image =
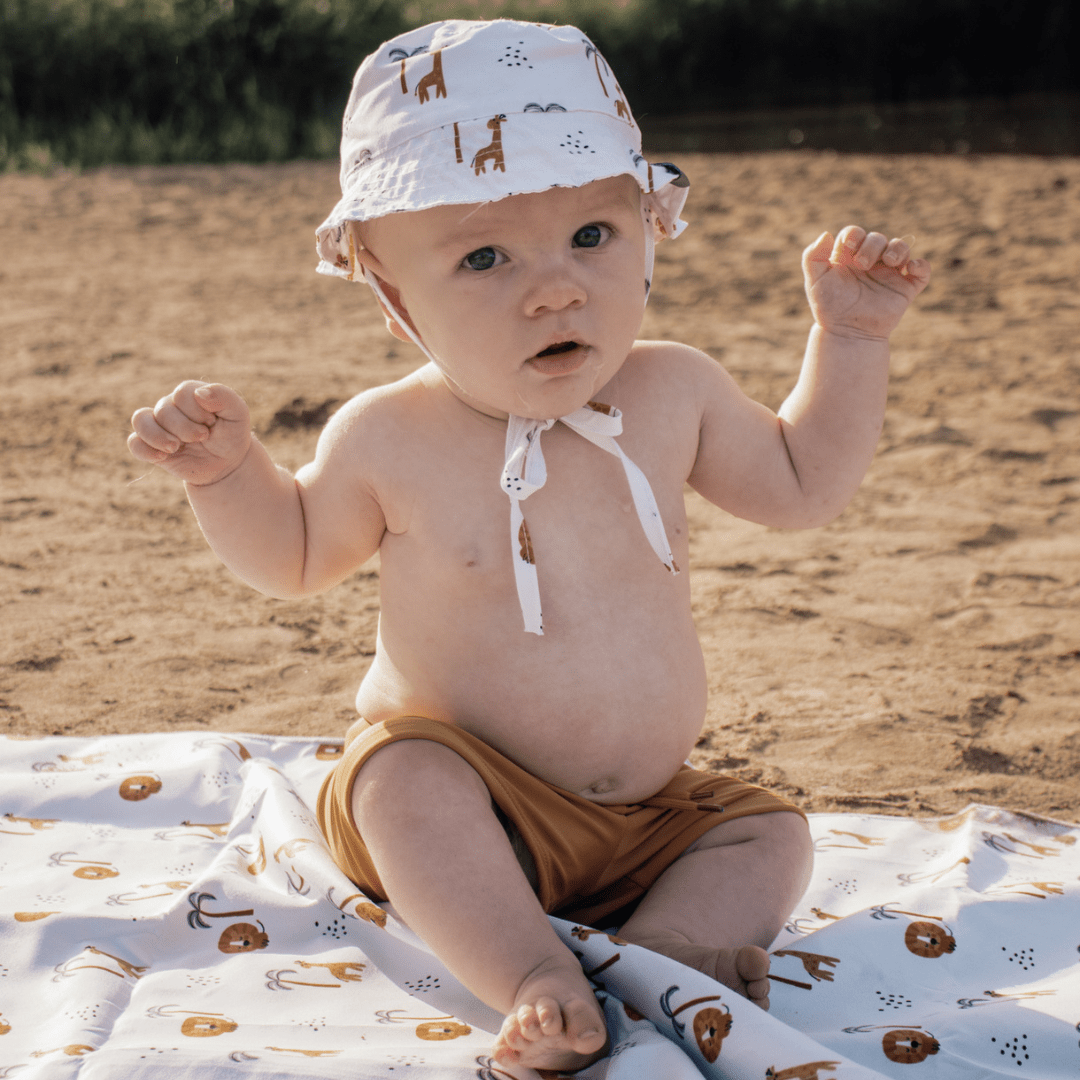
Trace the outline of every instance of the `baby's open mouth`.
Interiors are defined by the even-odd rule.
[[[579,343],[572,341],[566,341],[552,345],[535,355],[539,357],[547,357],[556,355],[570,351],[578,347]]]

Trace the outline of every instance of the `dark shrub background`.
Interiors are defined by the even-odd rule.
[[[1007,108],[1011,101],[1061,102],[1080,90],[1078,17],[1074,0],[624,0],[497,0],[406,2],[391,0],[0,0],[0,168],[90,167],[106,163],[261,161],[333,155],[351,76],[362,57],[388,36],[435,18],[500,14],[578,24],[608,58],[644,126],[670,115],[713,115],[732,110],[901,106],[913,102],[992,100]]]

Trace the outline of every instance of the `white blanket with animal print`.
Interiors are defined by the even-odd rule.
[[[0,1077],[96,1080],[271,1078],[476,1078],[536,1077],[498,1067],[487,1054],[499,1018],[464,990],[404,925],[359,894],[328,857],[311,810],[321,780],[340,752],[340,744],[259,735],[181,734],[0,741]],[[880,1076],[916,1080],[977,1080],[1000,1076],[1075,1079],[1080,1073],[1080,827],[975,805],[951,818],[924,820],[851,814],[813,815],[818,860],[810,890],[773,948],[773,1012],[764,1013],[701,974],[606,935],[556,921],[557,930],[577,953],[604,1003],[614,1051],[582,1080],[696,1080],[699,1076],[765,1080],[850,1080]]]

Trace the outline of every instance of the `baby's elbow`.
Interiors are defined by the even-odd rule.
[[[247,567],[234,571],[246,584],[267,597],[278,600],[292,600],[303,599],[325,591],[337,582],[327,582],[314,573],[312,567],[305,562],[298,565],[290,559],[286,565]]]
[[[819,528],[829,524],[842,514],[851,499],[824,486],[816,486],[800,479],[797,475],[789,474],[782,484],[778,484],[771,490],[771,495],[758,501],[758,514],[742,515],[774,528],[803,531]]]
[[[315,594],[315,590],[307,589],[302,587],[288,588],[278,585],[268,588],[260,588],[259,591],[270,598],[278,600],[290,600],[303,599]]]
[[[285,580],[278,578],[270,579],[262,578],[257,575],[240,575],[242,580],[254,590],[271,599],[280,600],[292,600],[299,599],[312,595],[316,590],[306,586],[302,581]]]
[[[803,495],[787,507],[787,520],[783,527],[802,531],[824,527],[835,521],[844,513],[851,501],[851,497],[841,498]]]
[[[824,527],[832,523],[841,515],[842,511],[832,513],[821,513],[800,515],[785,527],[793,530],[802,531],[808,531]]]

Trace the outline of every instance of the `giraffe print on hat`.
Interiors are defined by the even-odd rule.
[[[429,90],[434,89],[436,98],[446,98],[447,94],[442,65],[442,50],[438,49],[433,55],[433,66],[431,71],[423,77],[417,85],[415,91],[421,104],[426,103],[430,98]]]
[[[502,142],[501,124],[507,120],[506,114],[498,114],[487,121],[487,127],[493,131],[492,141],[486,146],[477,151],[472,160],[472,166],[476,175],[486,171],[485,165],[489,160],[492,164],[493,171],[500,171],[505,172],[505,161]]]

